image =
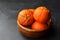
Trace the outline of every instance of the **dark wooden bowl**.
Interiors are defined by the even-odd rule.
[[[30,29],[25,27],[20,24],[19,23],[17,20],[17,26],[18,30],[24,34],[25,36],[33,38],[36,38],[44,36],[46,34],[47,34],[48,31],[50,27],[51,22],[51,18],[47,23],[48,23],[48,27],[44,30],[42,31],[38,30],[40,31]]]

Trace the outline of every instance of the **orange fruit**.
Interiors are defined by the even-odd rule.
[[[36,8],[36,10],[35,10],[33,15],[35,20],[42,23],[46,23],[50,18],[50,10],[43,6]]]
[[[31,25],[32,24],[34,20],[33,16],[33,12],[27,9],[23,9],[25,10],[20,11],[18,15],[18,19],[19,23],[25,26]]]
[[[42,31],[46,29],[48,25],[47,24],[43,24],[36,21],[32,24],[32,29],[35,30],[37,30]]]
[[[34,13],[35,9],[28,9]]]

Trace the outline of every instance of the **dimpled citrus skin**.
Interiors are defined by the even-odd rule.
[[[18,18],[19,23],[25,26],[31,25],[33,22],[34,21],[33,16],[33,12],[27,9],[23,9],[25,10],[21,10],[19,13]]]
[[[35,20],[42,23],[46,23],[50,18],[50,10],[43,6],[36,8],[34,12],[33,16]]]
[[[36,21],[32,24],[32,30],[37,30],[42,31],[46,29],[47,28],[47,24],[43,24]]]

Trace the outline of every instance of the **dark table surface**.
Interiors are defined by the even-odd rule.
[[[43,0],[24,0],[26,1],[20,0],[0,0],[0,40],[60,40],[60,1],[58,0],[47,0],[49,1]],[[35,8],[39,6],[42,6],[43,5],[50,9],[51,11],[51,16],[53,23],[52,28],[54,29],[49,32],[49,36],[45,37],[46,38],[42,38],[34,39],[28,38],[22,35],[17,29],[17,23],[16,23],[18,12],[23,9],[28,8]],[[53,30],[54,30],[54,31],[53,32]]]

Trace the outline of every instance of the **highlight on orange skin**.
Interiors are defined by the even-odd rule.
[[[33,22],[34,21],[33,16],[33,12],[27,9],[23,9],[25,10],[20,11],[18,15],[18,19],[19,23],[25,26],[31,25]]]
[[[43,24],[36,21],[32,24],[32,30],[37,30],[42,31],[46,29],[47,28],[47,24]]]
[[[35,20],[42,23],[46,23],[50,18],[50,10],[43,6],[36,8],[34,12],[33,16]]]
[[[36,10],[34,9],[28,9],[33,12]]]

